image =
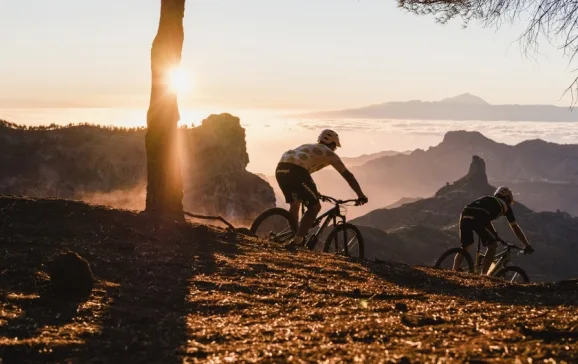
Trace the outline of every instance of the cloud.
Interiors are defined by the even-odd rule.
[[[517,122],[507,121],[503,122],[495,121],[442,121],[434,120],[430,121],[410,120],[377,120],[373,119],[367,120],[333,120],[331,126],[326,120],[316,119],[309,119],[296,122],[294,127],[312,130],[328,128],[333,128],[339,131],[375,132],[392,134],[442,136],[449,131],[458,130],[477,131],[494,140],[510,144],[516,144],[527,139],[541,139],[547,141],[561,143],[578,143],[578,130],[576,123],[568,122]]]

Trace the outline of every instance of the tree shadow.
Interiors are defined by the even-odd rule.
[[[118,283],[117,287],[111,290],[110,295],[113,300],[105,316],[100,334],[92,338],[87,342],[78,358],[82,363],[101,357],[103,362],[146,363],[150,362],[169,363],[181,363],[187,341],[186,317],[190,309],[187,298],[190,293],[190,281],[197,274],[211,275],[216,271],[218,264],[215,259],[215,253],[234,256],[240,252],[236,244],[234,235],[226,234],[219,238],[206,226],[192,226],[188,224],[180,224],[179,226],[169,227],[171,238],[166,240],[162,238],[147,247],[138,247],[130,255],[119,258],[126,263],[95,268],[95,272],[105,279]]]
[[[68,219],[53,211],[43,219],[38,218],[39,203],[30,203],[36,216],[29,213],[21,206],[8,217],[16,223],[0,224],[0,244],[9,255],[0,264],[0,278],[2,282],[0,297],[3,303],[12,300],[10,318],[0,316],[0,340],[9,345],[0,344],[0,363],[123,363],[181,363],[187,340],[186,318],[191,308],[187,303],[192,276],[213,274],[223,262],[216,261],[216,256],[234,257],[241,253],[235,234],[199,225],[154,220],[148,217],[123,211],[103,209],[72,203],[65,209]],[[47,277],[38,278],[40,265],[62,249],[74,250],[87,260],[97,281],[89,300],[59,301],[37,293],[48,284]],[[50,332],[45,333],[40,329],[50,327]]]
[[[484,276],[446,271],[425,267],[412,266],[404,264],[379,261],[371,261],[363,263],[370,271],[387,281],[399,286],[412,289],[429,294],[437,294],[472,300],[504,304],[516,305],[553,306],[565,305],[578,306],[578,291],[571,286],[548,284],[518,284],[510,283],[498,278],[492,278]]]

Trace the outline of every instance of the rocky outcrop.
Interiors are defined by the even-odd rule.
[[[247,151],[245,137],[245,130],[241,127],[239,118],[228,114],[211,115],[189,133],[185,134],[185,155],[183,159],[183,174],[189,177],[184,185],[185,197],[184,205],[199,213],[212,214],[221,214],[233,221],[244,224],[250,224],[257,215],[266,209],[275,206],[276,199],[272,187],[262,178],[245,170],[250,160]]]
[[[126,129],[84,125],[45,128],[27,128],[0,121],[0,194],[7,194],[78,199],[120,208],[139,209],[144,208],[146,172],[146,158],[144,146],[145,128]],[[194,213],[218,214],[237,222],[248,222],[265,209],[275,206],[275,197],[271,186],[265,181],[245,169],[249,161],[245,139],[245,130],[241,127],[239,119],[229,114],[210,115],[197,127],[179,129],[183,166],[184,208]]]
[[[468,173],[458,180],[439,189],[433,197],[424,199],[392,209],[379,209],[350,221],[360,227],[366,243],[366,254],[370,257],[397,261],[409,264],[418,264],[431,265],[445,249],[459,245],[458,219],[462,208],[468,203],[486,194],[492,194],[496,187],[489,184],[485,170],[485,161],[477,156],[473,156]],[[517,220],[536,250],[535,254],[517,259],[514,264],[524,267],[533,281],[554,281],[578,276],[578,267],[575,263],[575,258],[578,254],[578,219],[564,212],[534,212],[522,203],[516,202],[513,207]],[[493,223],[501,237],[507,241],[518,242],[504,218],[500,218]]]
[[[442,196],[451,193],[470,193],[470,192],[482,194],[488,194],[492,192],[492,188],[489,184],[486,172],[486,165],[484,160],[478,156],[474,154],[468,173],[464,176],[450,185],[449,183],[436,192],[435,196]]]

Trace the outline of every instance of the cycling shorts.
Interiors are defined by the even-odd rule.
[[[287,203],[291,203],[294,201],[300,201],[307,207],[319,203],[319,194],[312,178],[308,171],[303,167],[290,163],[278,163],[276,170],[276,179]]]
[[[467,208],[462,211],[460,217],[459,224],[460,240],[463,248],[468,247],[474,243],[474,232],[480,237],[483,247],[497,243],[497,233],[487,215],[483,211],[467,209]]]

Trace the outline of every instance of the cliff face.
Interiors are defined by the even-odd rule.
[[[84,125],[61,128],[23,129],[7,123],[0,123],[0,194],[7,194],[78,199],[120,208],[139,209],[144,208],[146,172],[146,158],[144,146],[144,128],[124,129]],[[185,210],[195,213],[220,214],[239,223],[251,220],[264,209],[275,205],[275,197],[272,189],[266,181],[246,171],[249,158],[246,151],[245,134],[239,119],[228,114],[210,115],[200,126],[192,128],[180,128],[179,133],[182,155]]]

